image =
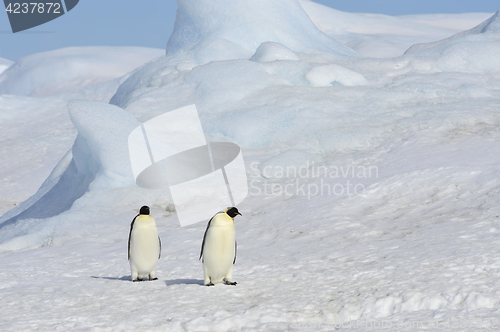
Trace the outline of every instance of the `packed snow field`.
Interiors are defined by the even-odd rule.
[[[174,31],[165,50],[140,48],[78,47],[31,55],[14,63],[0,58],[0,218],[0,292],[3,302],[0,328],[5,331],[34,330],[282,331],[381,330],[412,331],[446,329],[457,331],[500,328],[500,20],[500,13],[484,13],[401,16],[343,13],[306,0],[255,0],[241,4],[227,0],[180,0]],[[235,218],[238,254],[232,275],[238,286],[204,287],[202,265],[198,259],[206,221],[180,228],[169,189],[144,189],[135,185],[126,142],[131,131],[142,123],[164,113],[194,103],[209,141],[230,141],[241,146],[247,171],[249,195],[238,207],[243,216]],[[155,282],[131,283],[127,256],[127,241],[130,223],[142,205],[150,205],[163,245]]]

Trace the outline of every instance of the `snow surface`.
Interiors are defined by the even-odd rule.
[[[493,14],[487,13],[445,14],[417,15],[391,16],[379,14],[347,13],[314,2],[310,0],[299,0],[302,6],[316,26],[323,32],[356,51],[360,54],[368,57],[383,58],[395,57],[401,55],[411,46],[418,43],[426,43],[448,37],[454,34],[473,27],[484,21]]]
[[[368,331],[384,324],[400,331],[438,330],[447,324],[453,331],[477,331],[479,327],[498,328],[500,317],[500,239],[500,58],[497,51],[499,32],[469,34],[391,59],[362,58],[317,31],[294,0],[231,2],[228,11],[211,12],[204,1],[182,1],[167,56],[152,61],[125,75],[69,94],[54,85],[43,98],[0,94],[1,170],[0,196],[5,213],[0,219],[0,292],[3,302],[0,327],[5,331],[34,330],[282,331],[329,331],[342,328]],[[163,113],[196,102],[204,132],[210,141],[230,141],[241,145],[248,175],[249,195],[238,207],[243,216],[236,219],[238,254],[233,276],[239,285],[204,287],[199,251],[206,223],[180,228],[168,189],[146,190],[135,186],[126,145],[128,134],[141,123]],[[157,271],[159,282],[131,283],[126,251],[129,224],[142,205],[150,205],[162,240],[162,256]],[[457,16],[451,15],[438,28],[454,30]],[[42,187],[30,198],[21,203],[35,189],[25,183],[38,182]],[[377,16],[380,23],[394,25],[393,17]],[[477,14],[464,14],[459,17],[471,23]],[[216,9],[229,5],[222,0],[213,2]],[[85,67],[93,60],[76,55]],[[57,84],[57,77],[44,74],[46,80]],[[42,79],[33,71],[32,82]],[[433,22],[427,15],[420,21]]]
[[[8,68],[12,65],[13,62],[9,60],[2,58],[0,58],[0,75]]]
[[[31,97],[22,95],[6,94],[0,95],[0,121],[1,125],[0,142],[0,213],[3,213],[27,199],[39,188],[51,171],[71,147],[76,136],[76,130],[69,118],[67,104],[71,99],[87,99],[108,102],[119,86],[127,77],[127,72],[134,68],[132,65],[139,66],[163,54],[164,50],[134,47],[79,47],[57,50],[33,55],[20,60],[16,65],[18,69],[12,69],[21,76],[12,76],[6,72],[0,76],[0,82],[9,83],[8,89],[17,89],[16,93],[22,93],[24,88],[21,83],[27,80],[32,83],[38,83],[36,89],[42,89],[45,84],[50,85],[54,90],[45,90],[53,97]],[[106,66],[110,62],[114,63],[111,69],[106,71],[106,75],[112,75],[108,81],[97,83],[106,77],[96,69]],[[61,77],[73,78],[73,82],[80,81],[73,86],[58,83]],[[49,56],[51,54],[59,54],[62,61],[57,62]],[[84,76],[78,76],[82,69],[86,69]],[[75,90],[71,93],[60,93]],[[89,83],[82,86],[81,82]],[[45,67],[50,64],[49,70]]]
[[[438,46],[445,43],[448,43],[457,39],[461,39],[465,36],[477,35],[481,36],[481,34],[497,33],[500,32],[500,10],[488,19],[473,28],[463,31],[443,40],[436,41],[431,43],[422,44],[418,44],[414,45],[407,50],[404,54],[409,54],[429,48]]]
[[[37,97],[78,91],[86,87],[118,77],[122,76],[141,65],[153,59],[164,55],[163,51],[158,49],[139,47],[70,47],[27,56],[19,60],[8,69],[0,78],[0,94],[11,94]]]
[[[408,49],[405,53],[409,58],[413,58],[413,66],[419,66],[422,70],[439,71],[484,72],[500,70],[499,62],[500,58],[500,10],[494,14],[494,15],[484,22],[476,27],[465,31],[450,37],[444,40],[426,44],[417,44]]]
[[[297,52],[324,52],[356,57],[356,53],[326,35],[316,27],[301,6],[298,0],[255,0],[250,3],[240,3],[229,0],[200,0],[194,1],[178,0],[178,8],[174,30],[167,44],[167,55],[171,55],[181,52],[183,57],[194,56],[197,63],[205,63],[212,60],[220,60],[236,58],[243,58],[248,59],[262,42],[277,42]]]
[[[258,62],[270,62],[278,60],[300,60],[300,58],[292,51],[286,47],[278,43],[272,42],[263,42],[257,49],[254,55],[249,59]]]
[[[333,64],[325,65],[313,67],[306,75],[307,80],[308,79],[312,86],[328,86],[337,85],[350,86],[365,85],[368,83],[364,76],[358,73],[341,66]]]

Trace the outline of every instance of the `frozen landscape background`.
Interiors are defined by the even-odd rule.
[[[500,195],[500,13],[484,13],[394,16],[346,13],[307,0],[253,1],[240,4],[231,1],[179,0],[176,24],[165,50],[136,47],[72,47],[34,54],[14,62],[0,59],[0,214],[0,292],[4,304],[0,321],[1,330],[61,330],[262,331],[329,331],[340,327],[368,331],[383,327],[407,331],[448,327],[453,330],[476,331],[479,326],[497,330],[500,325],[499,199]],[[206,134],[211,141],[230,141],[242,146],[249,183],[249,197],[238,207],[244,216],[235,221],[239,255],[233,272],[238,286],[203,287],[199,251],[206,223],[180,228],[168,190],[146,190],[135,186],[127,148],[128,133],[140,124],[160,114],[195,102]],[[126,256],[129,223],[143,204],[151,206],[163,244],[157,282],[132,283]]]

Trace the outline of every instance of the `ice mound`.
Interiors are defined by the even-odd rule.
[[[359,73],[353,71],[339,65],[332,64],[328,65],[318,66],[312,68],[306,75],[306,77],[310,82],[312,86],[330,86],[334,85],[351,86],[365,85],[368,83],[365,77]]]
[[[79,172],[94,178],[91,189],[98,190],[115,187],[131,186],[135,184],[130,163],[128,148],[128,137],[131,131],[140,125],[132,115],[119,107],[99,102],[74,100],[68,105],[71,119],[78,131],[78,135],[73,146],[73,160]]]
[[[122,76],[134,69],[151,60],[164,55],[163,51],[159,49],[136,47],[71,47],[35,54],[21,59],[7,69],[0,77],[0,94],[10,94],[39,97],[65,93],[74,92],[98,83]]]
[[[500,11],[497,11],[495,14],[477,26],[473,28],[467,30],[456,34],[448,38],[434,42],[429,43],[417,44],[410,47],[404,54],[411,54],[427,49],[439,46],[440,45],[453,42],[453,41],[460,40],[464,37],[470,35],[476,35],[494,33],[500,33]]]
[[[411,66],[416,70],[422,72],[479,72],[500,71],[500,48],[499,11],[487,20],[476,27],[458,34],[446,39],[431,43],[414,45],[406,51],[405,58],[411,61]]]
[[[193,52],[198,63],[203,63],[231,56],[235,58],[250,58],[262,42],[275,42],[283,45],[295,52],[304,53],[328,53],[340,56],[354,57],[358,56],[355,52],[337,42],[323,33],[314,25],[297,0],[244,0],[240,1],[222,0],[218,1],[206,0],[179,0],[176,20],[173,32],[167,44],[167,55],[173,55],[181,50]]]
[[[270,62],[278,60],[300,60],[300,58],[292,51],[288,48],[278,43],[272,42],[263,42],[258,48],[255,53],[250,59],[250,60],[258,62]]]
[[[13,62],[9,60],[2,58],[0,58],[0,75],[13,64]]]
[[[360,54],[367,57],[388,58],[400,56],[411,46],[418,43],[426,43],[446,38],[467,28],[475,26],[486,19],[485,14],[481,13],[426,15],[389,16],[380,14],[356,13],[343,12],[309,0],[299,0],[301,5],[317,27],[326,34],[341,43],[353,49]]]
[[[61,160],[52,173],[35,195],[16,208],[3,215],[0,219],[0,241],[23,234],[34,220],[49,219],[70,209],[76,200],[83,196],[88,190],[98,191],[107,189],[131,186],[135,184],[130,164],[127,141],[130,133],[139,124],[131,114],[115,106],[99,102],[74,100],[70,103],[69,108],[71,120],[79,132],[71,151]],[[42,225],[45,221],[36,221]]]
[[[131,112],[141,121],[145,121],[153,117],[173,109],[191,104],[196,102],[199,111],[211,110],[215,113],[223,113],[224,109],[253,92],[257,92],[265,88],[277,85],[284,85],[288,83],[283,79],[270,75],[262,65],[253,61],[241,60],[216,61],[194,67],[190,70],[180,70],[175,66],[168,63],[169,57],[148,64],[133,74],[120,86],[110,102]]]
[[[472,29],[473,31],[475,30],[479,30],[481,34],[482,33],[490,33],[488,32],[499,33],[500,31],[500,11],[499,9],[492,17],[481,24],[477,27]]]

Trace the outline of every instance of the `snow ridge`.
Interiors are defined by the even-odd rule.
[[[445,43],[449,43],[454,41],[454,40],[462,38],[466,36],[493,33],[500,33],[500,10],[493,15],[488,19],[477,26],[473,28],[467,30],[456,34],[448,38],[434,42],[430,43],[418,44],[411,46],[404,54],[410,54],[430,48],[436,47]]]
[[[295,52],[304,53],[319,52],[344,57],[358,57],[355,52],[337,42],[323,33],[314,25],[297,0],[244,0],[240,1],[222,0],[217,1],[205,0],[178,0],[178,10],[174,30],[167,44],[167,55],[172,55],[183,49],[189,49],[197,55],[197,63],[224,58],[249,58],[262,42],[274,42],[282,44]],[[213,47],[228,50],[230,55],[217,54]]]

